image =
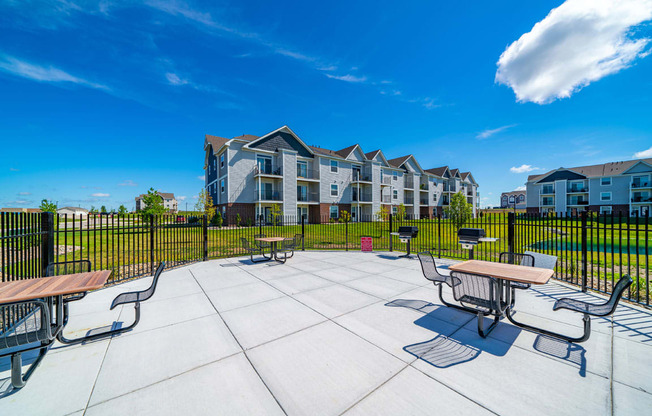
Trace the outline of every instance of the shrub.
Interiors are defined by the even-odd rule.
[[[240,226],[241,222],[241,217],[239,213],[237,214],[236,215],[235,220],[235,224],[238,228]]]

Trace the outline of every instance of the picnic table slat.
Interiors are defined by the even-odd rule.
[[[536,285],[546,284],[553,275],[555,270],[541,268],[493,262],[477,260],[470,260],[449,266],[449,270],[469,273],[487,275],[499,279],[514,281],[523,283],[538,284]]]
[[[97,271],[56,276],[0,283],[0,304],[5,303],[24,301],[48,297],[92,291],[103,287],[112,274],[112,270],[101,270]]]

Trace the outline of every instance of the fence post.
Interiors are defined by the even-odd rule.
[[[510,253],[514,253],[514,249],[515,229],[515,216],[514,212],[508,212],[508,250]]]
[[[43,212],[41,215],[41,231],[43,234],[41,240],[41,276],[45,276],[46,272],[47,266],[54,261],[54,214],[50,212]]]
[[[587,212],[582,210],[581,215],[581,241],[582,265],[582,283],[581,288],[582,292],[587,292],[587,272],[588,274],[587,265]]]
[[[391,212],[389,215],[389,251],[392,252],[393,250],[392,231],[393,216]]]
[[[152,214],[150,214],[150,259],[151,273],[154,274],[155,270],[155,254],[154,250],[155,240],[155,216]]]
[[[203,261],[207,261],[208,257],[208,222],[207,215],[203,215],[202,220],[203,243]]]
[[[442,236],[441,229],[441,216],[438,212],[437,216],[438,226],[438,258],[441,258],[441,240]]]
[[[302,245],[301,250],[305,252],[305,216],[302,215],[301,218],[301,223]]]
[[[259,220],[259,234],[262,234],[262,228],[263,216],[262,214],[258,216]]]
[[[345,221],[345,247],[346,247],[345,251],[348,251],[348,225],[349,221]]]

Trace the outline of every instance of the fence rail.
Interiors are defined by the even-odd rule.
[[[122,216],[91,216],[18,213],[0,213],[0,281],[6,281],[42,277],[49,262],[89,259],[95,270],[108,269],[113,270],[112,283],[151,274],[158,263],[164,260],[171,267],[209,259],[245,255],[240,238],[251,240],[258,234],[289,237],[303,233],[306,250],[360,250],[360,237],[372,236],[374,249],[384,251],[406,251],[406,245],[390,234],[402,225],[413,225],[419,227],[419,234],[411,243],[413,252],[428,250],[438,257],[465,260],[469,253],[458,244],[457,227],[451,220],[441,217],[418,219],[389,217],[383,219],[370,215],[358,215],[359,222],[340,222],[327,216],[317,217],[272,216],[262,219],[226,216],[221,225],[200,215],[187,217],[168,215],[149,217],[131,214]],[[506,251],[522,252],[527,250],[541,252],[558,256],[555,278],[589,289],[609,293],[620,276],[628,274],[635,280],[625,297],[632,301],[649,306],[651,294],[649,268],[650,258],[650,218],[617,214],[544,215],[539,214],[489,213],[470,220],[463,226],[485,229],[487,236],[498,238],[496,242],[479,244],[475,250],[475,259],[497,261],[500,253]]]

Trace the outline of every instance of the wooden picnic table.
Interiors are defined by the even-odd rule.
[[[80,273],[14,281],[0,283],[0,304],[52,297],[60,296],[70,294],[86,292],[98,289],[104,286],[112,273],[110,269],[97,271]]]
[[[501,280],[540,285],[547,283],[554,273],[555,270],[533,267],[477,260],[470,260],[449,266],[449,270],[474,274],[487,275]]]
[[[273,259],[277,261],[281,261],[277,258],[277,243],[282,241],[286,239],[283,237],[259,237],[254,239],[257,241],[263,242],[267,242],[270,243],[271,247],[271,255],[269,260]]]

